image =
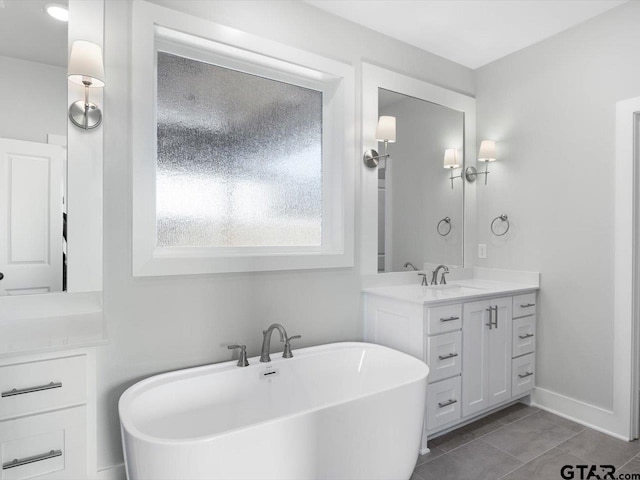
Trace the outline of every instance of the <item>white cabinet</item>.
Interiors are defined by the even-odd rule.
[[[94,478],[96,474],[95,455],[95,360],[92,349],[72,352],[0,359],[0,451],[1,461],[0,480],[20,480],[36,477],[43,480],[79,480]]]
[[[463,304],[463,383],[462,412],[463,416],[471,415],[492,406],[502,403],[511,397],[511,352],[512,306],[511,297]]]
[[[365,341],[381,344],[407,353],[426,362],[430,370],[428,381],[424,432],[421,451],[426,451],[427,437],[489,412],[529,393],[535,387],[535,330],[536,292],[512,296],[488,296],[478,301],[461,302],[453,297],[449,303],[426,304],[366,293],[365,298]]]

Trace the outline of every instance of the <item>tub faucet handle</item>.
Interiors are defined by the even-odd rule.
[[[296,335],[291,337],[287,337],[286,340],[283,354],[283,358],[292,358],[293,356],[290,343],[291,340],[301,339],[301,335]]]
[[[240,349],[240,356],[238,360],[237,365],[239,367],[244,367],[249,366],[249,363],[247,359],[246,346],[247,345],[231,345],[227,347],[229,348],[227,349]]]

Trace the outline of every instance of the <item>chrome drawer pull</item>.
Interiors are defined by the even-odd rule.
[[[457,400],[455,399],[451,399],[447,401],[442,403],[438,403],[438,407],[441,408],[457,403]]]
[[[520,307],[523,308],[527,308],[535,306],[535,303],[530,303],[528,304],[521,304]]]
[[[2,392],[1,396],[2,398],[41,391],[59,388],[63,387],[61,382],[53,383],[55,382],[50,382],[49,384],[40,386],[21,389],[17,389],[15,388],[9,391]]]
[[[528,372],[524,374],[519,374],[519,377],[522,378],[526,378],[526,377],[534,375],[534,373],[532,372]]]
[[[447,322],[457,320],[459,320],[459,317],[455,316],[450,316],[452,317],[442,318],[439,320],[442,322]]]
[[[456,353],[452,353],[445,355],[441,355],[439,356],[439,360],[443,360],[456,357],[459,355]]]
[[[5,470],[41,461],[57,457],[62,456],[62,450],[51,450],[47,453],[19,459],[15,459],[9,462],[3,464],[2,468]]]
[[[534,336],[534,334],[528,333],[530,334],[520,335],[519,336],[520,339],[524,339],[529,338]]]

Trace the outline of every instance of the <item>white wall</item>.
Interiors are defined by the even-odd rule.
[[[478,186],[478,242],[488,244],[488,259],[476,261],[481,266],[538,271],[542,272],[537,347],[537,385],[543,388],[606,409],[612,406],[613,308],[615,103],[620,100],[640,95],[640,27],[640,2],[630,2],[570,30],[477,70],[478,141],[491,138],[497,140],[499,161],[490,165],[489,185]],[[509,214],[512,230],[504,237],[493,237],[488,230],[491,219],[502,213]]]
[[[0,108],[2,112],[0,116],[0,137],[44,143],[47,143],[47,134],[67,135],[67,87],[66,68],[8,57],[0,56]]]
[[[391,219],[391,249],[388,244],[385,253],[391,255],[391,271],[402,271],[404,263],[410,261],[421,270],[424,263],[454,265],[463,266],[463,187],[461,179],[454,180],[453,190],[449,179],[450,171],[443,168],[444,151],[448,148],[458,148],[461,163],[464,140],[464,113],[412,97],[403,96],[401,100],[379,108],[380,115],[396,116],[397,128],[397,142],[390,145],[391,160],[387,163],[386,200]],[[451,218],[451,232],[443,237],[437,233],[436,227],[439,221],[447,216]],[[447,225],[442,223],[441,230],[446,231]],[[459,175],[461,170],[455,170],[453,175]]]
[[[230,353],[222,346],[230,343],[246,343],[250,355],[258,354],[263,328],[276,321],[284,324],[290,334],[302,334],[304,346],[336,341],[361,339],[359,268],[300,272],[190,276],[175,278],[131,278],[131,182],[130,131],[127,101],[129,94],[129,4],[124,2],[106,2],[105,51],[106,75],[104,133],[105,137],[104,176],[105,218],[104,305],[110,345],[99,349],[98,368],[99,410],[98,439],[98,466],[105,467],[122,462],[116,402],[125,388],[144,377],[163,371],[230,359]],[[359,70],[361,59],[369,59],[395,70],[468,94],[474,91],[473,73],[468,69],[334,17],[301,2],[256,1],[252,2],[205,2],[175,0],[156,2],[233,27],[353,64]],[[355,162],[361,162],[359,149]],[[356,244],[356,259],[360,253]]]

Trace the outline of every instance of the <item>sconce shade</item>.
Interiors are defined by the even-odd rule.
[[[392,116],[380,116],[376,131],[376,141],[385,141],[393,144],[396,140],[396,118]]]
[[[495,141],[487,140],[483,140],[481,143],[478,156],[478,161],[487,162],[491,162],[496,160],[496,150]]]
[[[457,149],[445,149],[443,168],[453,169],[460,168],[458,161],[457,154]]]
[[[104,87],[104,70],[102,52],[101,47],[94,43],[82,40],[76,40],[72,45],[68,68],[68,78],[70,82],[91,87]],[[89,84],[84,82],[90,82]]]

